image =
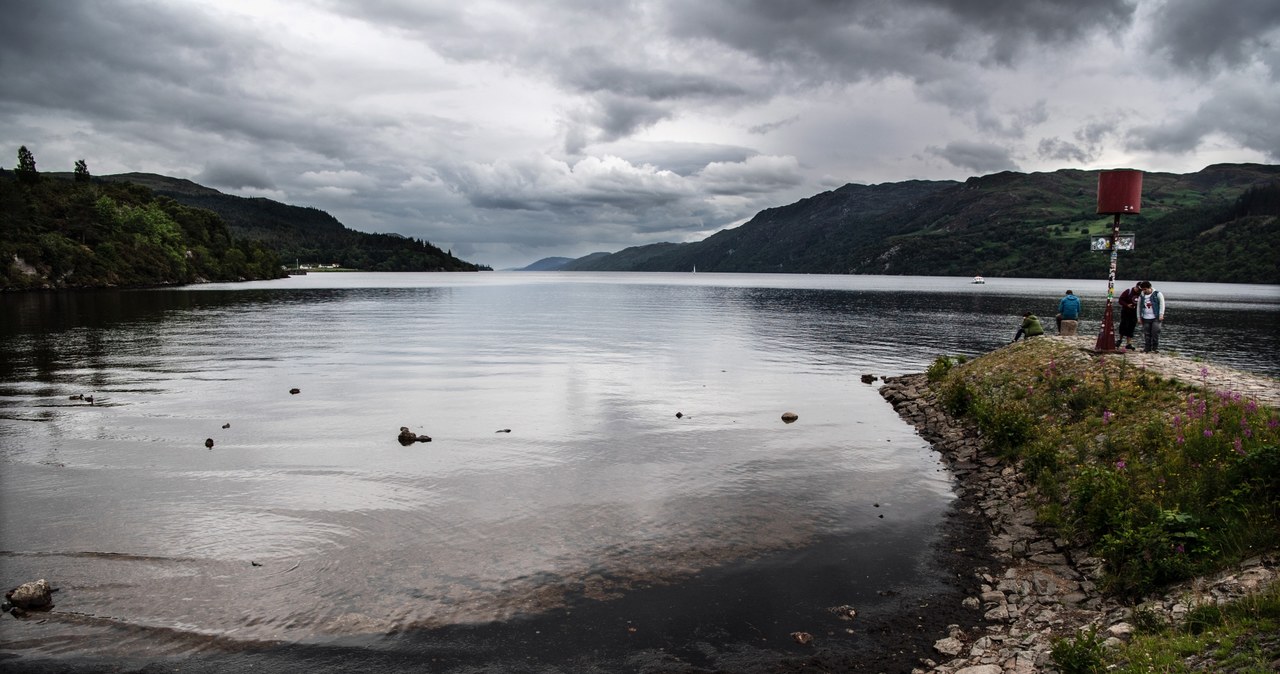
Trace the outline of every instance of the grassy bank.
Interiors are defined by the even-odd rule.
[[[1193,385],[1167,379],[1118,358],[1094,355],[1062,340],[1034,338],[969,361],[941,356],[928,370],[929,379],[947,412],[976,424],[987,451],[1017,463],[1035,485],[1039,519],[1105,562],[1104,592],[1132,601],[1174,582],[1206,574],[1280,546],[1280,418],[1276,411],[1231,391],[1216,390],[1204,380]],[[1276,644],[1250,649],[1258,634],[1274,633],[1280,601],[1274,588],[1251,605],[1221,610],[1217,628],[1154,626],[1130,648],[1148,650],[1106,654],[1113,663],[1154,662],[1170,653],[1215,648],[1229,655],[1265,663]],[[1087,634],[1062,644],[1061,661],[1085,663],[1081,668],[1062,667],[1063,671],[1094,671],[1088,663],[1102,662],[1101,642]],[[1188,671],[1171,665],[1121,671]]]
[[[1211,571],[1280,545],[1280,418],[1275,411],[1232,392],[1176,382],[1131,365],[1124,359],[1095,356],[1061,340],[1035,339],[1010,346],[964,364],[942,357],[928,371],[948,412],[975,422],[989,451],[1019,462],[1039,491],[1039,518],[1107,562],[1106,591],[1134,599],[1169,583]]]

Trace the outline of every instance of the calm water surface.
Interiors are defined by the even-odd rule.
[[[181,655],[258,643],[355,644],[367,649],[430,651],[433,630],[563,615],[668,589],[661,610],[627,604],[617,634],[662,635],[617,654],[590,655],[591,645],[556,643],[579,663],[562,669],[639,669],[638,654],[677,658],[684,647],[724,669],[752,643],[786,644],[789,631],[835,631],[823,607],[854,603],[866,614],[901,609],[903,594],[937,581],[928,553],[953,494],[931,451],[859,377],[920,371],[939,353],[978,354],[1007,343],[1026,309],[1050,318],[1066,286],[1085,298],[1084,334],[1097,333],[1106,282],[990,279],[984,287],[953,278],[676,274],[356,274],[159,290],[0,296],[0,578],[8,587],[43,576],[57,585],[58,621],[0,621],[0,651],[33,659]],[[1280,376],[1280,293],[1275,286],[1160,284],[1170,302],[1162,347],[1257,372]],[[395,442],[401,425],[435,440],[406,447]],[[504,666],[496,654],[489,665],[514,671],[531,656],[519,652]],[[786,410],[800,415],[793,425],[779,421]],[[93,406],[67,398],[93,394]]]

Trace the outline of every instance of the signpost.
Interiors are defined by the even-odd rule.
[[[1107,298],[1101,330],[1095,345],[1095,350],[1101,352],[1116,352],[1113,312],[1114,296],[1118,251],[1134,249],[1134,238],[1132,234],[1122,235],[1120,231],[1120,218],[1122,214],[1136,214],[1140,212],[1140,201],[1143,173],[1136,170],[1113,170],[1099,172],[1097,203],[1097,213],[1114,215],[1113,226],[1109,237],[1098,237],[1091,241],[1091,250],[1110,251],[1110,261]]]

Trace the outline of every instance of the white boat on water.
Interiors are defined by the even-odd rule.
[[[972,284],[985,284],[985,280],[983,276],[979,275],[973,277]]]

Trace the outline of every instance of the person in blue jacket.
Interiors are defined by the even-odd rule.
[[[1068,288],[1064,297],[1060,300],[1056,320],[1059,335],[1075,336],[1081,307],[1081,300]]]

